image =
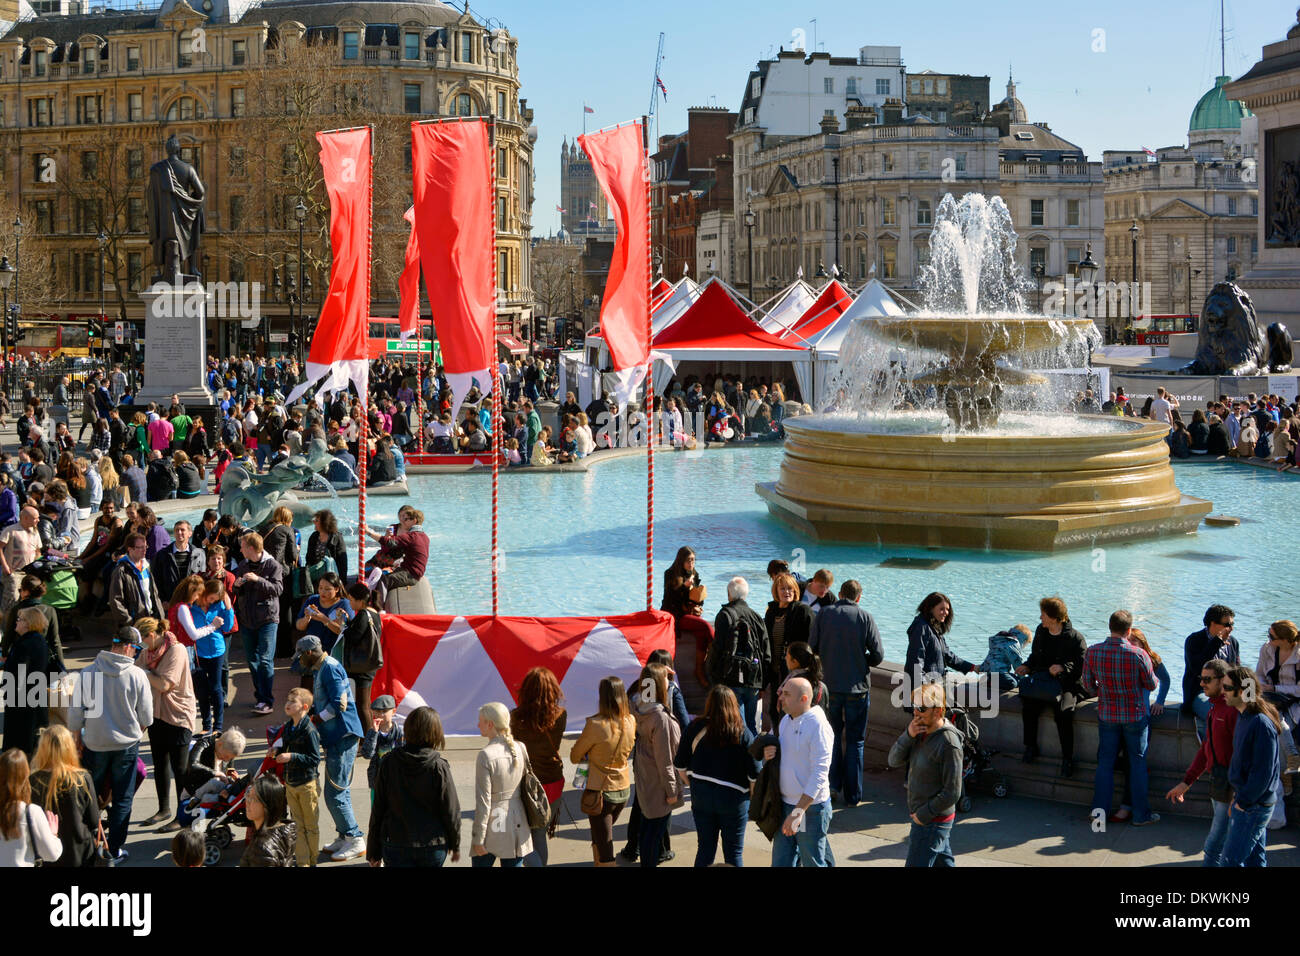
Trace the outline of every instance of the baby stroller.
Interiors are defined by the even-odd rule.
[[[193,808],[191,812],[195,818],[190,827],[196,832],[203,834],[205,843],[204,866],[215,866],[219,864],[224,850],[232,844],[234,837],[233,826],[249,826],[245,805],[247,790],[257,778],[267,773],[271,773],[282,778],[285,770],[275,759],[279,751],[275,743],[281,736],[286,725],[267,728],[268,751],[266,755],[239,793],[213,803]]]
[[[46,584],[46,591],[41,600],[42,604],[66,612],[72,612],[77,606],[79,583],[77,575],[81,568],[81,561],[74,559],[41,558],[28,565],[22,570],[41,579]],[[79,628],[67,622],[67,613],[59,615],[64,640],[78,640],[80,635]]]
[[[963,737],[962,788],[956,807],[959,812],[966,813],[972,809],[972,801],[968,791],[973,787],[982,788],[991,783],[991,791],[995,797],[1001,798],[1008,795],[1008,787],[1004,775],[992,768],[992,759],[996,751],[978,746],[979,725],[964,708],[951,708],[948,715],[949,720]]]

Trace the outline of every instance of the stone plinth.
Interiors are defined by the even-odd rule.
[[[185,405],[211,405],[212,397],[206,386],[206,317],[212,313],[213,297],[197,285],[184,289],[161,289],[157,286],[140,294],[145,308],[144,384],[135,398],[136,405],[151,402],[168,403],[172,394],[177,394]]]

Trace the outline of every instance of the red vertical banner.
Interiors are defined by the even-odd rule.
[[[420,268],[418,238],[414,222],[414,205],[404,213],[404,219],[410,224],[411,228],[405,252],[404,266],[399,278],[399,320],[400,336],[403,341],[417,332],[419,312],[419,274]],[[420,355],[417,350],[417,362]]]
[[[371,281],[372,187],[372,128],[362,127],[353,129],[317,132],[321,166],[331,214],[330,237],[332,256],[330,278],[306,362],[306,379],[287,398],[290,403],[320,381],[323,391],[341,391],[354,382],[364,406],[367,400],[368,355],[367,342]]]
[[[495,278],[495,185],[492,180],[492,159],[488,118],[473,118],[464,120],[412,123],[412,153],[414,212],[420,262],[438,334],[444,370],[456,410],[476,378],[482,393],[491,392],[495,352],[496,283]]]
[[[650,303],[650,253],[648,185],[648,164],[643,142],[643,124],[639,122],[578,137],[579,143],[591,162],[593,172],[608,201],[617,231],[599,322],[602,336],[610,352],[612,369],[619,374],[614,396],[621,406],[634,396],[643,376],[648,376],[650,341],[647,325]],[[649,435],[649,409],[645,409],[647,430]]]

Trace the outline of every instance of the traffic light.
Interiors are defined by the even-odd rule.
[[[87,326],[88,338],[92,340],[102,339],[103,333],[103,328],[100,320],[97,316],[88,318]]]
[[[6,334],[10,345],[16,344],[20,339],[20,332],[18,327],[17,314],[12,305],[5,319]]]
[[[300,339],[299,334],[295,331],[290,331],[288,334],[288,343],[290,351],[296,353],[299,347],[299,343]]]

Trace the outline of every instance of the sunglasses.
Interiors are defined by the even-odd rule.
[[[1219,626],[1227,630],[1231,631],[1235,626],[1233,622],[1214,622]]]
[[[1226,691],[1232,692],[1234,693],[1238,692],[1241,688],[1239,685],[1235,685],[1224,683],[1222,688]]]
[[[914,706],[913,710],[915,713],[922,714],[934,711],[940,711],[944,708],[937,706]]]
[[[1199,683],[1204,684],[1210,683],[1221,678],[1201,676],[1199,679]]]

